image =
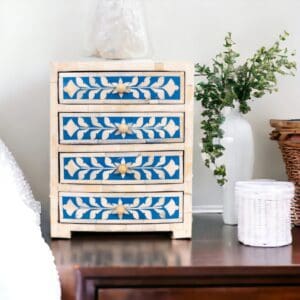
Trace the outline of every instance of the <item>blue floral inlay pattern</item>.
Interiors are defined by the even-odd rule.
[[[63,183],[83,183],[87,184],[110,183],[122,184],[123,183],[158,183],[164,183],[168,182],[175,183],[182,182],[183,178],[182,161],[182,151],[178,152],[156,152],[116,154],[109,153],[105,154],[91,154],[85,153],[78,155],[79,154],[60,153],[61,169],[61,176],[60,181]]]
[[[182,193],[161,194],[149,195],[131,194],[127,195],[101,194],[80,194],[80,195],[64,193],[63,195],[60,195],[60,220],[64,222],[76,221],[74,222],[86,221],[108,223],[137,222],[141,221],[144,223],[156,221],[167,221],[178,222],[182,220]]]
[[[102,143],[109,143],[148,142],[166,142],[170,141],[177,142],[183,141],[183,114],[171,115],[166,114],[159,116],[162,114],[143,114],[139,113],[135,114],[104,114],[100,115],[94,114],[70,113],[60,113],[60,142],[65,143],[85,144]]]
[[[99,73],[60,73],[60,100],[63,102],[75,103],[83,102],[83,103],[96,101],[111,101],[116,103],[125,101],[130,102],[150,100],[182,102],[180,101],[183,100],[181,88],[182,80],[180,73],[161,73],[157,75],[148,75],[145,71],[144,74],[139,73],[130,75]]]

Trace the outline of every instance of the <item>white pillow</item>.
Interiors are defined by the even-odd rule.
[[[61,294],[58,274],[54,262],[54,258],[49,247],[42,237],[40,226],[40,207],[39,203],[35,201],[30,188],[12,155],[2,141],[0,140],[0,229],[1,242],[0,253],[0,300],[14,300],[18,299],[29,300],[57,300],[61,299]]]

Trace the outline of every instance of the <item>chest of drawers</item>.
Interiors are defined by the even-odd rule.
[[[122,231],[140,231],[145,232],[160,231],[173,232],[173,238],[191,238],[192,177],[193,115],[193,65],[186,63],[163,63],[127,61],[96,61],[98,62],[54,63],[52,67],[51,80],[51,111],[50,124],[51,140],[50,171],[51,237],[70,238],[72,232],[79,231],[107,232]]]

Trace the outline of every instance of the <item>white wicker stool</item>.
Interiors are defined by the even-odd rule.
[[[293,183],[276,181],[257,181],[241,181],[236,183],[235,192],[236,202],[238,206],[238,238],[240,242],[246,245],[262,247],[277,247],[291,244],[292,240],[291,231],[291,202],[294,196],[294,187]]]

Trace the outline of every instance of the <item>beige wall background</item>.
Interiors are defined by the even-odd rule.
[[[49,165],[49,61],[77,59],[87,54],[84,45],[91,20],[91,12],[98,0],[0,0],[0,136],[14,154],[32,187],[35,196],[42,204],[43,210],[42,219],[44,234],[49,231],[49,203],[48,199]],[[244,58],[263,44],[270,45],[280,32],[287,30],[292,34],[288,42],[289,48],[298,50],[298,63],[300,52],[300,0],[154,0],[148,1],[144,0],[145,11],[152,48],[153,58],[160,60],[188,60],[193,62],[208,63],[221,49],[225,33],[231,30],[238,49]],[[252,104],[252,110],[247,117],[253,126],[255,141],[255,177],[263,177],[279,179],[285,179],[284,167],[276,144],[268,139],[270,128],[267,121],[271,118],[297,118],[300,114],[300,88],[299,75],[295,78],[281,78],[279,82],[280,93],[268,95]],[[199,133],[200,108],[197,102],[195,109],[194,191],[193,204],[194,211],[221,210],[221,191],[216,184],[209,170],[205,168],[201,160],[198,147]],[[0,197],[0,201],[10,201]]]

